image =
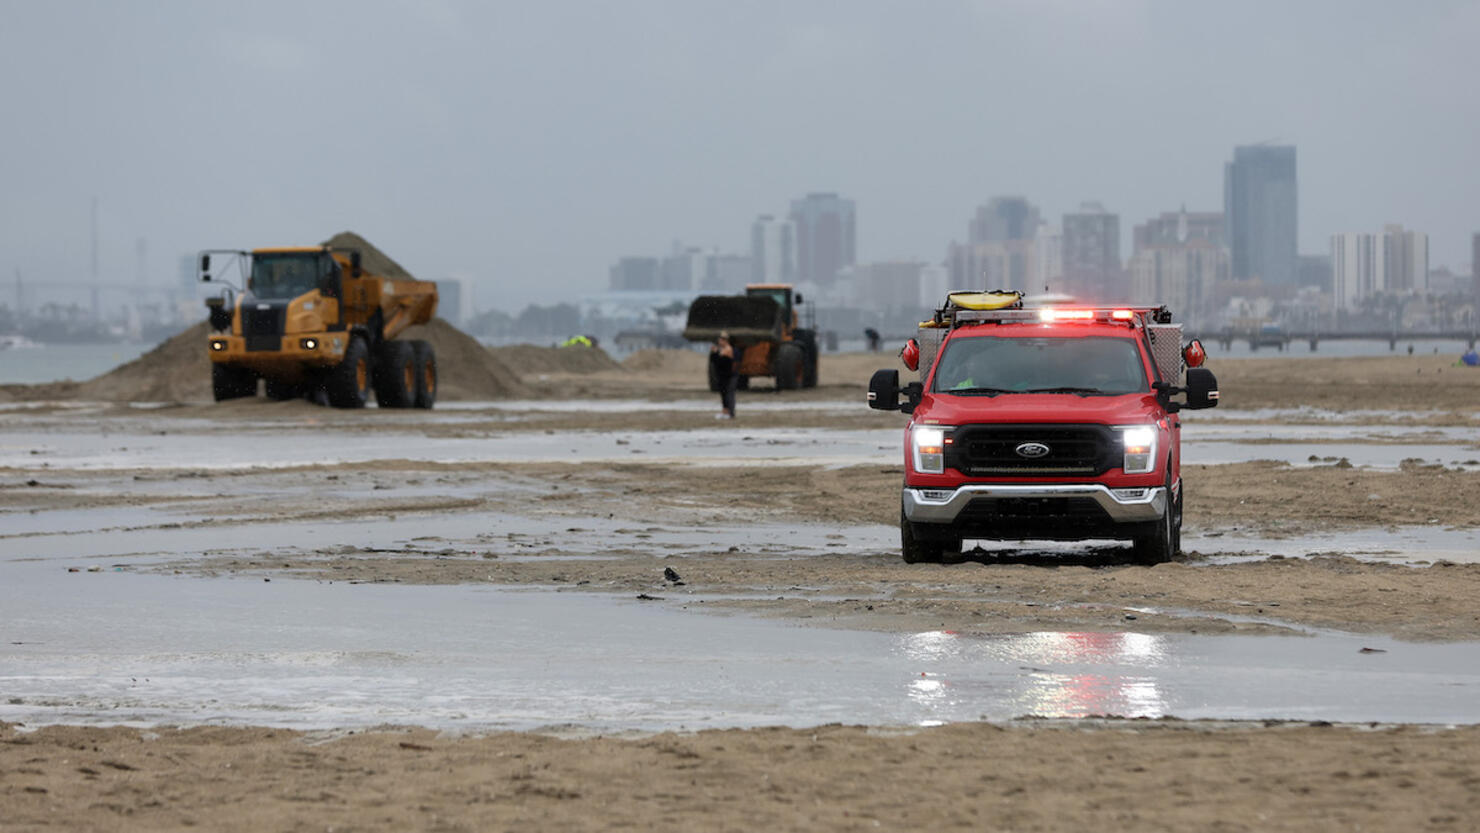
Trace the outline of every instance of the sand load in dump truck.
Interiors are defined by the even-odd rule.
[[[223,294],[207,300],[211,332],[206,348],[212,363],[212,388],[216,401],[256,395],[259,378],[269,398],[281,400],[303,397],[340,408],[363,408],[373,390],[379,407],[434,407],[437,387],[436,357],[429,342],[397,338],[411,325],[430,323],[437,307],[436,283],[418,280],[358,235],[344,232],[320,245],[233,250],[207,250],[200,254],[201,280],[225,283]]]
[[[795,306],[802,304],[802,297],[785,284],[758,284],[748,286],[744,296],[699,296],[690,306],[684,337],[694,342],[714,342],[723,332],[728,334],[737,356],[738,388],[746,389],[752,377],[774,376],[776,390],[816,387],[817,381],[818,348],[814,327],[799,327]],[[709,388],[714,392],[720,388],[710,368]]]

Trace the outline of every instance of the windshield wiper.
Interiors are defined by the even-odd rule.
[[[1095,395],[1103,395],[1109,393],[1101,389],[1089,387],[1082,387],[1065,386],[1061,387],[1043,388],[1029,389],[1021,392],[1023,393],[1070,394],[1074,394],[1082,396]]]
[[[968,387],[964,388],[954,388],[943,392],[959,395],[976,395],[995,396],[1001,394],[1017,393],[1018,391],[1003,388],[991,387]]]

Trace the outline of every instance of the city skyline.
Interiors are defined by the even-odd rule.
[[[1464,87],[1480,70],[1468,33],[1480,30],[1477,4],[1443,0],[1413,8],[1369,1],[1235,4],[1002,2],[722,4],[643,0],[612,6],[460,2],[384,5],[347,2],[184,5],[165,15],[148,4],[0,2],[0,107],[10,127],[0,169],[0,280],[19,273],[37,285],[90,275],[89,214],[97,197],[101,280],[134,281],[138,240],[145,240],[150,274],[173,275],[177,257],[204,248],[310,243],[351,228],[427,279],[466,279],[479,305],[507,308],[600,290],[612,261],[627,252],[665,252],[671,239],[742,253],[750,219],[789,195],[834,191],[858,201],[858,262],[938,258],[980,201],[994,194],[1026,194],[1053,217],[1093,199],[1120,213],[1123,253],[1129,225],[1179,205],[1218,206],[1229,148],[1271,140],[1300,147],[1300,252],[1324,253],[1330,233],[1400,222],[1430,234],[1433,263],[1459,265],[1467,260],[1480,177],[1480,126]],[[1384,101],[1382,120],[1359,103]]]

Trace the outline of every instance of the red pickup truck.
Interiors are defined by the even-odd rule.
[[[1139,564],[1168,562],[1179,552],[1183,499],[1180,472],[1180,410],[1215,407],[1218,401],[1217,379],[1201,365],[1205,354],[1198,341],[1183,345],[1180,326],[1165,307],[1026,306],[1018,293],[954,293],[900,353],[907,368],[919,371],[920,380],[900,387],[898,370],[880,370],[872,376],[867,399],[871,408],[906,412],[901,520],[902,555],[906,562],[936,562],[958,557],[964,540],[1053,540],[1130,539]]]

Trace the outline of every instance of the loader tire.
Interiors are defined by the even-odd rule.
[[[777,390],[793,390],[802,386],[804,371],[805,357],[803,349],[794,342],[787,342],[780,345],[778,349],[775,367],[775,385]]]
[[[330,370],[323,385],[329,404],[337,408],[363,408],[368,400],[370,389],[370,359],[368,347],[362,337],[353,336],[341,362]]]
[[[382,343],[376,364],[373,383],[378,406],[382,408],[411,408],[416,400],[418,380],[418,368],[414,349],[409,342],[392,340]]]
[[[256,396],[256,375],[248,369],[225,364],[212,364],[212,385],[215,402],[238,398],[252,397]]]
[[[802,387],[808,389],[817,387],[818,377],[818,358],[815,344],[812,348],[807,350],[804,360]]]
[[[435,353],[431,344],[422,340],[415,340],[410,343],[414,356],[415,376],[414,407],[431,410],[435,405],[439,381]]]

